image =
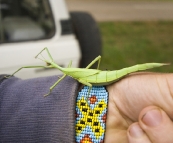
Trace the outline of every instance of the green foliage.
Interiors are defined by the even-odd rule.
[[[101,69],[107,69],[112,70],[119,69],[141,63],[153,62],[164,63],[172,63],[172,65],[154,69],[154,71],[167,72],[173,72],[173,21],[160,21],[158,22],[103,22],[99,23],[99,24],[103,38],[103,52],[101,64]]]

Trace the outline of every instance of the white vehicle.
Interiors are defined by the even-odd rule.
[[[44,47],[48,48],[53,58],[56,63],[63,67],[67,67],[68,63],[73,60],[72,67],[85,67],[97,56],[101,54],[101,40],[97,24],[92,17],[88,13],[82,12],[68,12],[66,5],[64,0],[0,0],[0,74],[11,74],[19,68],[23,66],[38,65],[46,65],[43,61],[34,58]],[[29,78],[45,76],[56,75],[60,73],[57,69],[50,69],[35,68],[31,69],[23,69],[15,75],[21,78]],[[44,51],[44,57],[48,58],[46,53]]]

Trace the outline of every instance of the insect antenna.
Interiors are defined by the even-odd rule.
[[[44,60],[46,60],[42,54],[40,54]]]
[[[40,53],[41,54],[37,55],[35,58],[45,62],[46,60],[42,54]],[[41,55],[42,58],[41,58],[38,56]]]
[[[40,54],[42,58],[41,58],[38,56],[34,57],[44,62],[46,62],[46,65],[49,66],[51,65],[44,57],[40,52],[39,56]]]
[[[38,57],[36,58],[44,62],[46,61]]]

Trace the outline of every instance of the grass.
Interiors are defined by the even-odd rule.
[[[172,63],[172,65],[159,68],[153,70],[153,71],[166,72],[173,72],[173,21],[161,21],[159,22],[103,22],[99,23],[99,26],[101,31],[103,42],[103,53],[101,65],[101,69],[109,69],[111,70],[120,69],[124,67],[131,66],[140,63],[155,62],[168,63]]]
[[[122,1],[120,2],[125,1],[129,1],[142,2],[142,1],[145,2],[145,1],[150,2],[172,2],[173,0],[108,0],[111,1]]]
[[[120,2],[124,1],[128,2],[129,1],[142,2],[146,2],[144,1],[151,2],[173,2],[173,0],[100,0],[103,1],[120,1]],[[68,1],[82,1],[80,0],[65,0]],[[93,0],[96,1],[101,1],[99,0]],[[90,1],[94,1],[92,0],[87,0]],[[82,0],[84,1],[86,0]]]

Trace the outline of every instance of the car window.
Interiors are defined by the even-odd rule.
[[[53,17],[48,0],[0,0],[0,43],[17,42],[23,41],[34,40],[45,39],[50,38],[54,35],[55,31],[55,27]]]

